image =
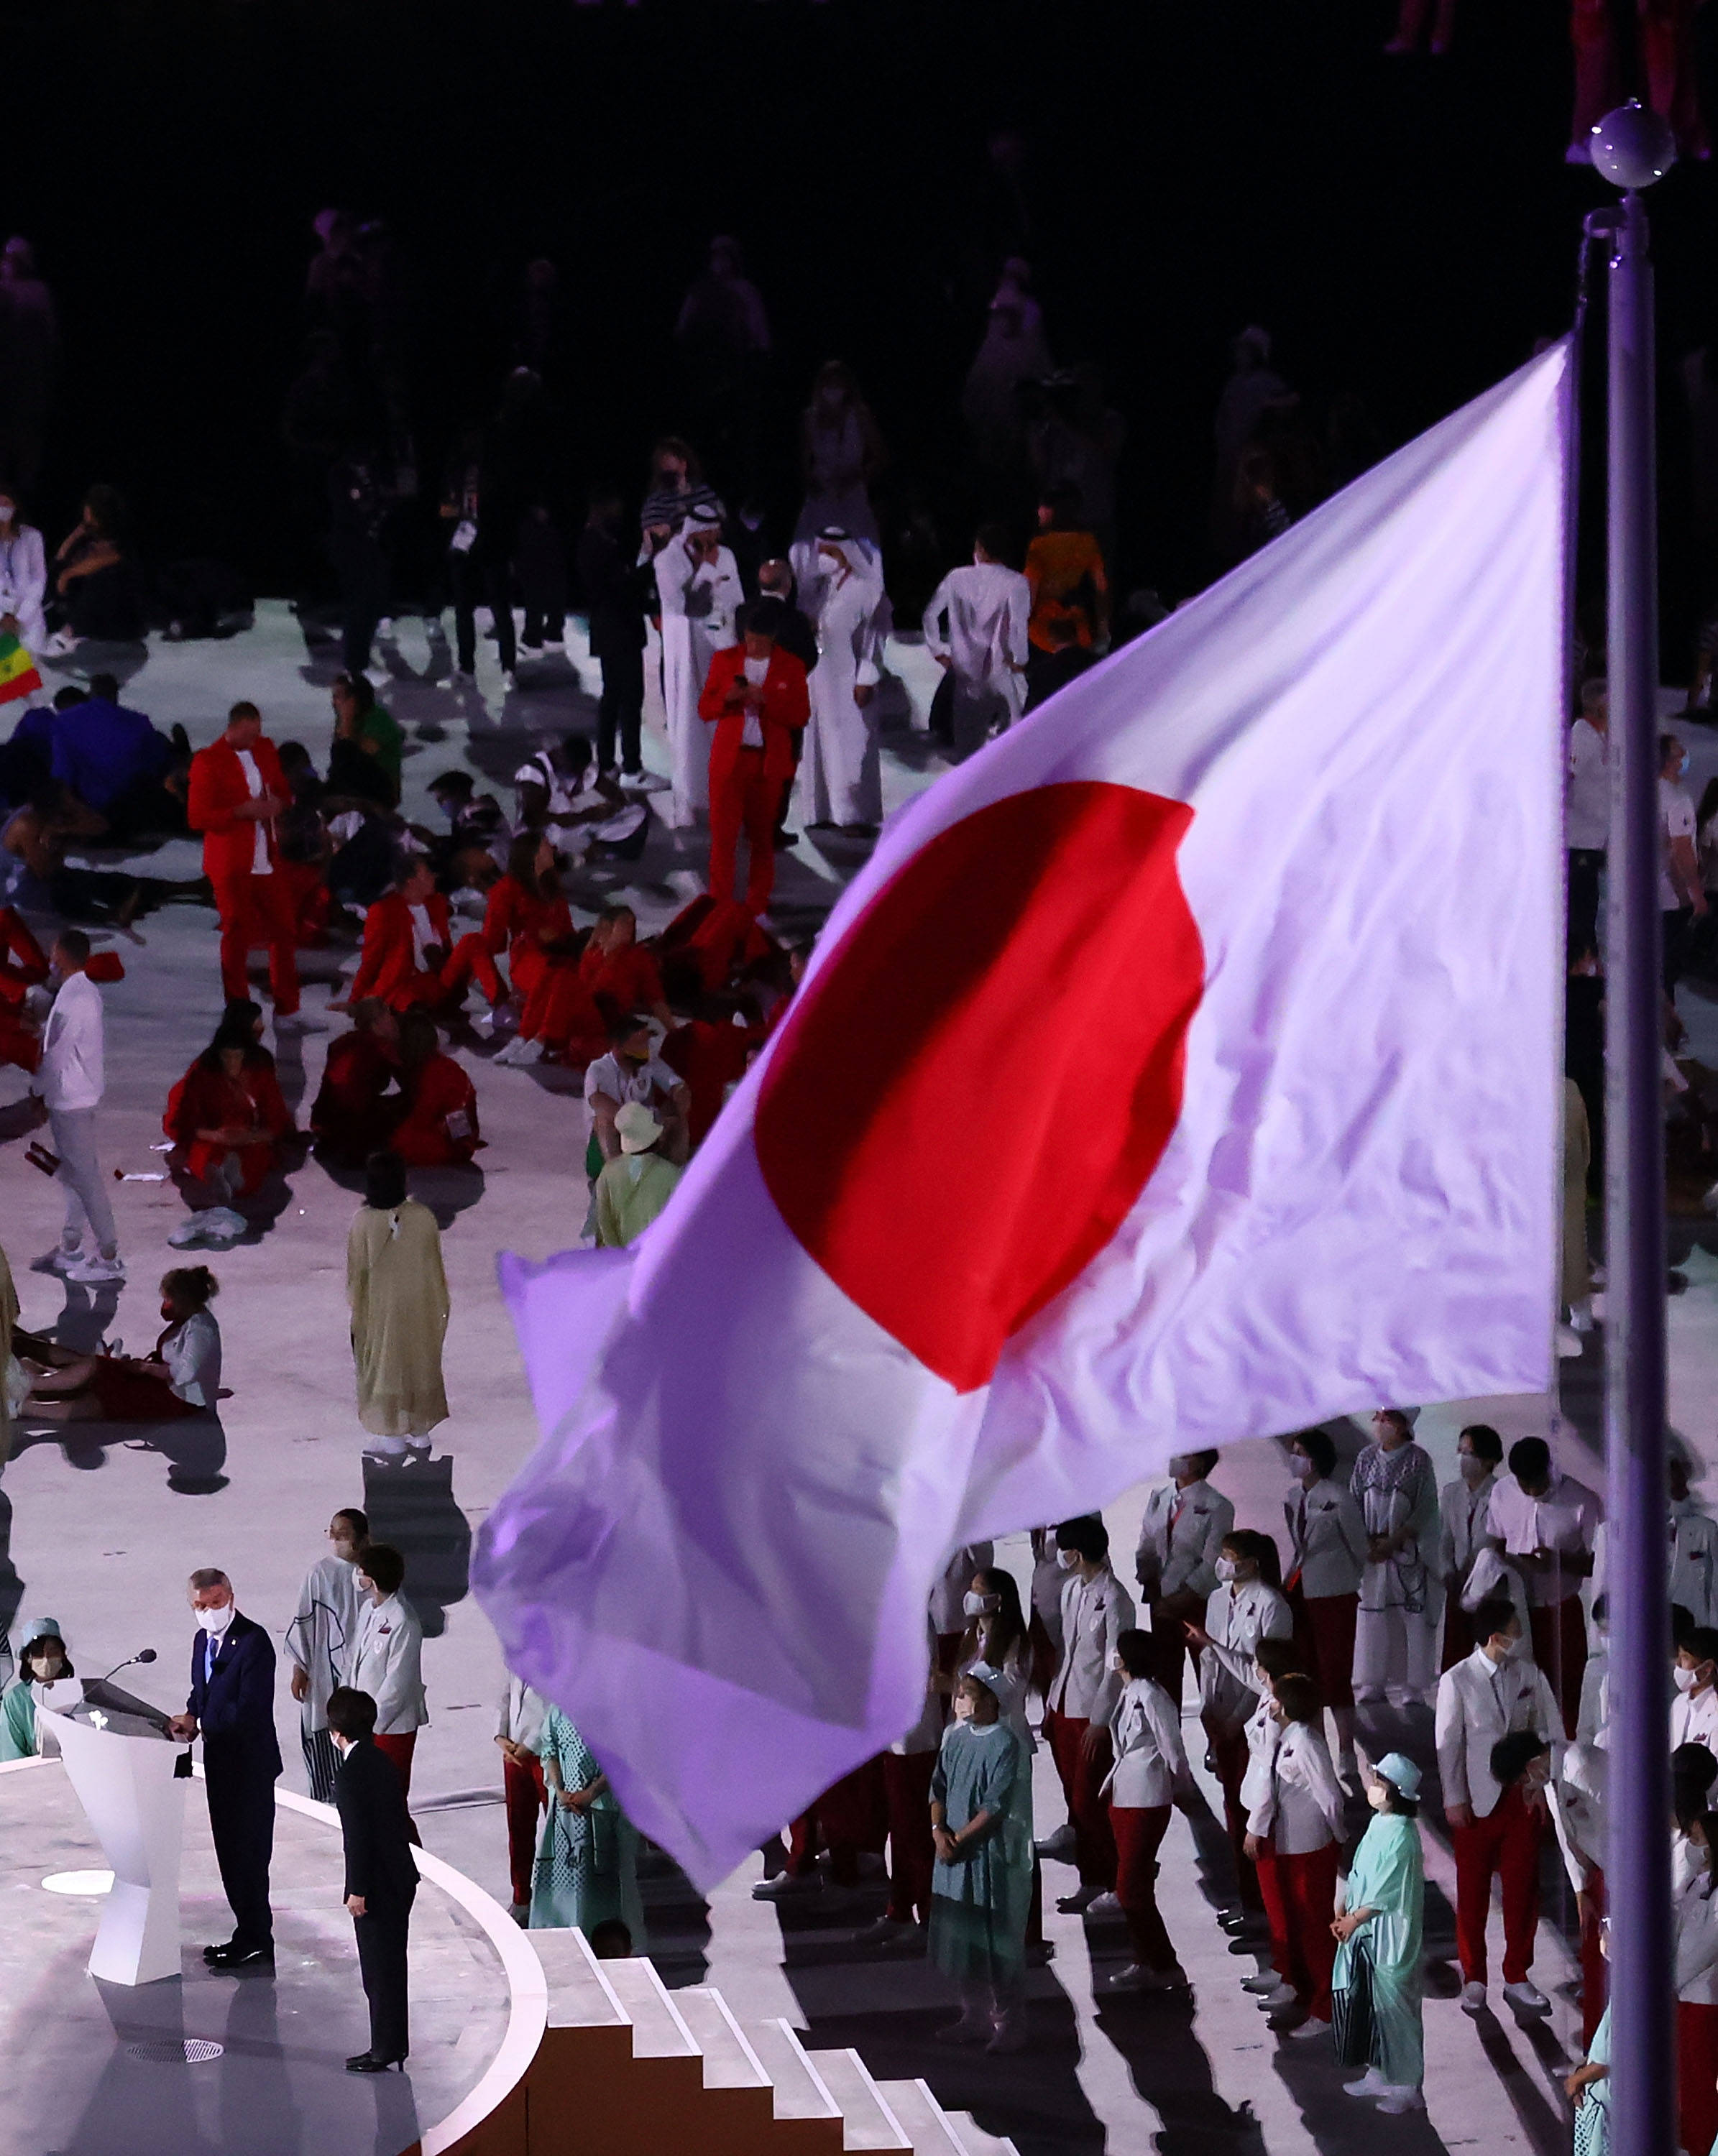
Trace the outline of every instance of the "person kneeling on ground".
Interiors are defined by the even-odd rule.
[[[440,1050],[436,1023],[426,1010],[409,1009],[399,1020],[399,1080],[406,1108],[389,1140],[393,1150],[411,1167],[436,1167],[467,1164],[481,1144],[475,1087],[464,1069]]]
[[[15,1333],[13,1348],[33,1379],[24,1416],[47,1423],[100,1419],[125,1422],[162,1422],[213,1410],[219,1395],[222,1355],[220,1331],[208,1306],[219,1290],[216,1277],[203,1265],[171,1270],[161,1281],[161,1314],[166,1323],[150,1357],[131,1358],[115,1355],[75,1356],[42,1337]]]
[[[310,1118],[320,1158],[331,1166],[349,1169],[361,1168],[373,1152],[386,1146],[404,1106],[404,1096],[398,1089],[399,1028],[393,1013],[378,998],[363,998],[351,1005],[352,1029],[330,1043],[321,1082]]]

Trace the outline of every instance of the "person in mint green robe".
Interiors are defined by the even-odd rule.
[[[589,1936],[598,1924],[616,1918],[627,1925],[635,1955],[646,1952],[643,1907],[637,1881],[638,1830],[623,1815],[599,1763],[571,1722],[558,1707],[549,1707],[537,1748],[543,1764],[548,1805],[538,1845],[528,1919],[530,1928],[578,1928]]]
[[[1345,1883],[1339,1888],[1339,1913],[1332,1928],[1340,1942],[1332,1980],[1334,1992],[1348,1989],[1361,1940],[1372,1964],[1373,2034],[1369,2071],[1350,2092],[1372,2097],[1391,2114],[1421,2108],[1424,2066],[1422,2016],[1423,1987],[1422,1954],[1424,1890],[1423,1855],[1417,1820],[1419,1771],[1401,1754],[1391,1753],[1375,1768],[1366,1792],[1376,1813],[1355,1852]]]
[[[39,1749],[34,1693],[38,1685],[74,1675],[54,1620],[36,1620],[18,1659],[18,1674],[0,1695],[0,1762],[35,1757]]]
[[[1611,2010],[1607,2004],[1587,2052],[1585,2064],[1567,2078],[1565,2089],[1575,2104],[1574,2156],[1608,2156],[1612,2146],[1610,2124]]]
[[[958,1680],[954,1722],[944,1733],[932,1782],[931,1820],[935,1849],[928,1952],[931,1964],[957,1980],[964,2008],[960,2020],[939,2033],[944,2041],[984,2043],[991,2052],[1016,2051],[1025,2042],[1024,2010],[1019,1997],[1033,1870],[1030,1799],[1030,1763],[1000,1708],[1009,1680],[982,1662]]]

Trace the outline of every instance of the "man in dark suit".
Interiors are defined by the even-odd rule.
[[[274,1722],[275,1653],[267,1631],[238,1612],[228,1575],[211,1568],[191,1574],[188,1595],[200,1629],[192,1652],[188,1711],[171,1723],[174,1736],[188,1740],[201,1734],[211,1829],[224,1890],[234,1915],[234,1933],[229,1943],[204,1948],[204,1961],[219,1969],[274,1969],[274,1949],[269,1888],[275,1808],[274,1783],[283,1769]]]
[[[347,2059],[347,2071],[372,2074],[403,2063],[408,2056],[408,1934],[418,1875],[404,1789],[397,1769],[373,1742],[377,1708],[372,1695],[342,1685],[331,1693],[326,1711],[331,1736],[342,1758],[335,1779],[335,1799],[343,1831],[346,1904],[353,1918],[362,1978],[370,2010],[371,2039],[368,2051]]]

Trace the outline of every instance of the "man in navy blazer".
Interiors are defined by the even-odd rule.
[[[274,1951],[269,1885],[275,1808],[274,1783],[283,1769],[274,1720],[275,1653],[267,1631],[239,1613],[227,1574],[209,1568],[190,1575],[189,1598],[199,1630],[192,1653],[188,1711],[172,1722],[173,1734],[188,1741],[201,1734],[211,1829],[224,1887],[234,1913],[235,1932],[229,1943],[204,1948],[204,1960],[215,1968],[273,1969]]]

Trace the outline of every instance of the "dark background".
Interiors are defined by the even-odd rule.
[[[923,492],[963,542],[957,399],[1004,244],[985,146],[998,127],[1022,132],[1036,282],[1057,361],[1096,360],[1130,429],[1122,487],[1124,577],[1179,595],[1204,580],[1211,413],[1234,331],[1250,321],[1273,330],[1276,363],[1314,408],[1354,389],[1393,444],[1498,377],[1571,320],[1579,217],[1608,192],[1591,172],[1566,167],[1570,72],[1565,0],[1465,0],[1449,59],[1386,59],[1394,0],[651,0],[635,8],[515,0],[15,0],[0,9],[8,86],[3,220],[31,239],[60,308],[64,353],[49,460],[33,505],[53,547],[92,480],[126,490],[146,557],[211,554],[239,564],[265,590],[288,588],[304,562],[279,429],[283,393],[301,362],[311,217],[331,203],[388,221],[404,264],[409,325],[408,403],[430,490],[455,429],[486,417],[509,357],[522,264],[545,254],[560,267],[568,356],[556,392],[574,483],[612,475],[636,490],[650,435],[677,422],[669,331],[712,232],[738,235],[776,335],[769,397],[778,491],[791,494],[792,422],[816,362],[837,353],[855,365],[890,444],[895,493]],[[1710,333],[1717,290],[1711,172],[1690,166],[1656,191],[1665,414],[1667,627],[1686,634],[1695,582],[1677,540],[1684,486],[1674,364]]]

